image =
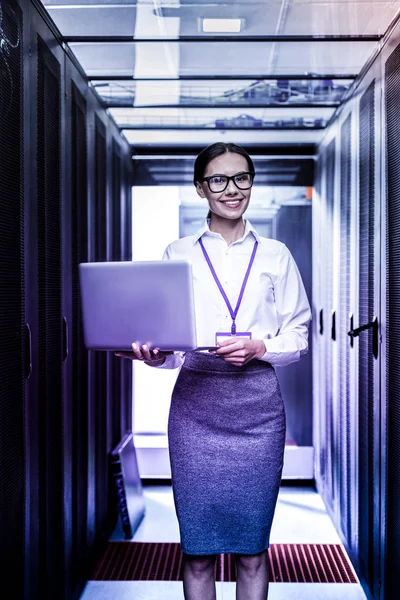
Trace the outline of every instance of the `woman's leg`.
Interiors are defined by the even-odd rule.
[[[268,595],[269,579],[268,551],[267,550],[257,555],[236,555],[236,570],[237,574],[236,597],[237,600],[266,600]]]
[[[216,600],[216,592],[214,571],[215,567],[216,555],[204,556],[198,556],[183,554],[183,583],[185,600]]]

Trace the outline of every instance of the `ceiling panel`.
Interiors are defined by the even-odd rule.
[[[289,114],[286,109],[274,108],[250,109],[244,114],[234,108],[148,108],[122,109],[118,108],[110,109],[110,113],[121,129],[131,128],[186,128],[239,129],[285,128],[295,129],[300,128],[319,128],[324,127],[332,116],[335,109],[315,107],[306,109],[296,108],[291,109]]]
[[[287,43],[277,43],[276,58],[273,71],[275,73],[286,73],[295,72],[302,73],[306,72],[321,73],[358,73],[376,48],[377,44],[373,42],[340,42],[321,42],[303,43],[299,42]]]
[[[321,141],[324,130],[279,130],[275,131],[271,130],[267,131],[257,130],[234,130],[230,131],[224,130],[200,129],[195,131],[163,130],[122,130],[127,140],[135,147],[147,147],[162,146],[173,147],[174,145],[183,146],[204,146],[218,141],[229,142],[245,145],[255,145],[266,146],[274,144],[294,145],[292,146],[307,144],[316,144]]]
[[[48,11],[57,26],[64,36],[81,35],[129,35],[134,36],[136,20],[136,6],[123,5],[117,6],[98,5],[84,6],[88,3],[80,3],[79,7],[58,7],[54,8],[47,6]]]
[[[79,38],[68,43],[99,96],[130,142],[136,147],[197,146],[223,140],[239,143],[271,146],[279,143],[295,147],[319,142],[323,133],[321,129],[331,117],[335,109],[351,91],[352,82],[377,49],[380,38],[400,10],[400,1],[375,0],[41,0],[64,38]],[[202,31],[202,18],[240,18],[241,30],[234,34],[207,34]],[[348,36],[355,39],[320,41],[320,36]],[[302,40],[281,40],[282,36],[309,36]],[[252,40],[253,36],[270,36],[269,40]],[[373,40],[362,40],[359,36],[376,36]],[[137,129],[124,129],[125,124]],[[98,35],[98,42],[89,39]],[[181,35],[192,40],[180,40]],[[168,79],[157,82],[148,79]]]
[[[299,35],[355,35],[384,34],[399,6],[399,2],[378,1],[374,0],[352,2],[343,0],[339,1],[312,0],[307,2],[289,2],[280,33],[286,35],[294,34]]]
[[[298,0],[294,1],[270,0],[228,2],[224,1],[180,1],[145,0],[141,1],[79,0],[41,0],[64,35],[131,35],[151,37],[163,36],[168,28],[168,21],[179,20],[178,35],[204,35],[201,26],[202,18],[241,18],[242,28],[238,35],[269,35],[273,34],[296,35],[363,35],[381,33],[385,31],[399,7],[398,2],[383,0],[360,0],[356,1],[336,0]],[[146,31],[136,31],[136,13],[138,13]],[[157,23],[157,27],[151,27],[151,19]]]
[[[233,76],[248,76],[249,72],[265,75],[298,73],[304,75],[311,72],[317,74],[352,74],[358,72],[377,46],[375,42],[288,42],[284,43],[244,42],[237,43],[231,42],[133,42],[129,43],[71,43],[70,47],[88,75],[104,77],[108,75],[142,77],[206,76],[211,77],[220,75]]]
[[[92,84],[104,103],[108,106],[167,106],[171,105],[188,106],[261,106],[272,105],[285,106],[314,105],[330,103],[339,103],[343,96],[348,90],[353,80],[234,80],[220,81],[212,80],[168,81],[94,81]]]

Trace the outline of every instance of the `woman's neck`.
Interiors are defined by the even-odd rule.
[[[234,242],[243,237],[245,229],[245,224],[242,218],[236,220],[224,219],[218,218],[218,215],[212,214],[210,224],[210,231],[221,234],[226,241],[229,246]]]

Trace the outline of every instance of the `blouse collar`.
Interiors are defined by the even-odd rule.
[[[209,230],[210,219],[205,219],[200,228],[196,232],[193,237],[193,245],[205,234],[214,234]],[[245,229],[243,237],[241,239],[245,239],[250,233],[254,236],[258,243],[261,243],[262,241],[259,235],[248,219],[245,219]]]

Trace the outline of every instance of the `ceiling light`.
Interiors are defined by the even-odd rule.
[[[241,31],[242,19],[235,19],[223,18],[219,19],[211,18],[202,18],[202,31],[206,33],[237,33]]]

